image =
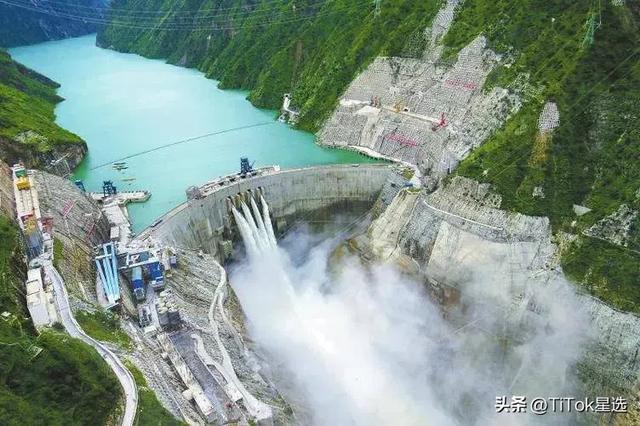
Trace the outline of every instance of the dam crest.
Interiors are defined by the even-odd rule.
[[[240,234],[232,213],[233,208],[240,208],[243,202],[249,206],[252,198],[257,202],[262,198],[268,203],[276,237],[282,235],[299,219],[309,222],[329,220],[335,213],[359,215],[370,210],[378,202],[390,202],[397,191],[408,182],[401,176],[400,167],[387,164],[369,164],[365,165],[336,165],[284,170],[274,167],[261,168],[244,175],[238,174],[221,178],[198,187],[190,187],[187,191],[187,201],[169,212],[140,234],[135,240],[142,241],[148,239],[181,248],[202,251],[212,255],[221,263],[233,257],[235,244],[240,241]]]

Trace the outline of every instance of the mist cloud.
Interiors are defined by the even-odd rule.
[[[508,298],[510,283],[492,280],[492,276],[476,271],[463,271],[461,306],[446,316],[428,297],[425,285],[406,277],[389,265],[362,266],[356,258],[347,257],[330,266],[328,261],[337,242],[302,231],[290,236],[280,247],[249,259],[231,273],[231,282],[247,315],[249,331],[257,344],[279,367],[280,378],[309,410],[312,423],[319,425],[390,425],[513,424],[539,424],[543,419],[517,414],[496,414],[494,404],[498,395],[557,396],[576,396],[574,366],[588,337],[586,314],[575,310],[575,297],[570,286],[560,279],[520,283],[523,294],[519,304]],[[546,418],[544,423],[570,423],[567,417]]]

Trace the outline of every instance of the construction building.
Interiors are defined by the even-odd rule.
[[[51,291],[47,291],[45,284],[43,271],[42,267],[37,267],[28,270],[27,280],[25,284],[26,288],[26,293],[27,307],[34,325],[36,329],[43,327],[51,326],[57,319],[57,315],[55,310],[55,306],[53,302],[53,295]]]

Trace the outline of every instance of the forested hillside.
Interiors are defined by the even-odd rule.
[[[459,167],[458,173],[493,185],[503,197],[503,208],[531,215],[549,216],[559,242],[564,242],[563,265],[569,276],[584,284],[594,294],[623,309],[638,311],[640,300],[640,218],[637,213],[640,208],[640,47],[640,2],[578,2],[567,0],[550,3],[535,0],[507,1],[474,0],[464,2],[445,40],[452,54],[481,32],[489,38],[492,48],[510,57],[511,65],[497,69],[488,84],[512,87],[517,76],[526,76],[528,84],[525,107]],[[557,103],[560,114],[560,124],[550,139],[542,138],[538,131],[538,119],[546,100]],[[574,210],[574,205],[587,207],[590,211],[579,217]],[[570,244],[563,240],[563,235],[578,235]],[[534,195],[536,187],[542,189],[543,196]]]
[[[102,0],[71,0],[32,2],[25,0],[9,0],[0,4],[0,46],[5,48],[36,43],[88,34],[97,31],[99,21],[104,17],[103,7],[108,3]],[[83,16],[78,18],[71,18],[77,15]]]
[[[121,389],[117,380],[107,365],[94,349],[54,328],[37,335],[26,310],[23,280],[26,274],[18,228],[0,213],[0,312],[6,312],[0,320],[0,425],[92,425],[105,424],[115,417],[115,410],[120,401]]]
[[[57,83],[13,61],[7,52],[0,50],[0,160],[10,163],[22,159],[30,166],[43,165],[63,154],[69,154],[67,158],[72,165],[80,161],[86,151],[86,145],[78,136],[58,126],[55,122],[54,108],[56,104],[62,100],[56,93]]]
[[[570,278],[583,283],[590,292],[621,308],[637,310],[640,294],[636,279],[640,274],[640,137],[640,27],[640,3],[636,1],[601,0],[543,2],[538,0],[465,0],[456,7],[453,23],[444,39],[445,57],[453,61],[458,51],[481,33],[487,38],[491,49],[503,56],[502,65],[489,76],[485,90],[498,85],[517,93],[523,101],[523,107],[462,164],[456,173],[492,184],[503,197],[503,208],[531,215],[548,216],[563,253],[563,265]],[[423,31],[429,25],[443,1],[307,1],[117,0],[113,3],[112,22],[97,38],[102,45],[197,68],[220,81],[220,87],[250,89],[249,99],[258,106],[278,108],[283,93],[292,92],[295,106],[301,109],[300,127],[316,131],[332,111],[348,83],[378,55],[420,57],[425,44]],[[551,137],[538,132],[539,115],[548,101],[557,104],[561,123]]]
[[[205,0],[176,1],[170,0],[116,0],[112,5],[112,23],[98,35],[98,44],[122,51],[133,52],[155,58],[166,58],[171,62],[198,68],[212,78],[218,79],[222,88],[251,89],[250,100],[259,107],[277,108],[281,105],[283,93],[292,93],[295,106],[301,109],[300,127],[316,131],[335,106],[338,98],[360,70],[378,55],[420,56],[424,42],[422,34],[442,4],[440,0],[421,1],[403,0],[382,3],[377,13],[375,3],[369,0],[294,1],[288,0],[265,1]]]

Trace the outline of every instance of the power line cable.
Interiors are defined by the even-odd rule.
[[[181,19],[206,20],[219,18],[227,20],[232,20],[249,19],[257,17],[262,17],[267,18],[278,13],[283,14],[287,13],[302,14],[306,12],[319,12],[329,3],[325,0],[321,0],[299,9],[280,6],[276,7],[260,8],[249,10],[221,11],[212,12],[173,10],[164,11],[163,15],[173,19]],[[150,16],[145,13],[150,11],[143,10],[130,11],[119,9],[111,9],[110,16],[117,16],[120,14],[126,17],[131,15],[141,17],[147,19],[155,19],[163,16]]]
[[[282,13],[291,12],[296,13],[299,11],[290,9],[281,6],[272,8],[262,8],[251,10],[244,10],[211,14],[207,12],[196,11],[170,10],[164,11],[162,15],[150,16],[145,13],[148,11],[129,11],[121,9],[112,9],[105,13],[111,18],[121,18],[164,19],[162,18],[179,21],[188,21],[186,20],[197,21],[214,20],[217,18],[229,20],[249,19],[259,17],[268,18],[278,13]],[[320,10],[327,4],[326,0],[308,5],[307,10],[314,8]]]
[[[267,18],[279,12],[284,13],[291,9],[282,6],[269,8],[258,8],[250,10],[239,10],[228,12],[218,12],[211,14],[203,10],[179,10],[170,9],[161,11],[139,10],[128,10],[116,8],[100,8],[88,6],[59,3],[48,0],[41,0],[38,5],[43,11],[49,11],[59,14],[75,12],[81,17],[92,19],[128,19],[145,20],[151,23],[159,20],[163,22],[172,21],[183,21],[214,20],[219,17],[228,20],[247,19],[261,16]],[[315,7],[320,9],[327,4],[327,0],[323,0],[306,6],[307,10]],[[25,5],[33,8],[33,3],[19,0],[11,0],[12,5]]]
[[[138,19],[133,23],[129,23],[114,21],[106,17],[99,17],[70,13],[67,11],[54,11],[23,3],[18,0],[0,0],[0,4],[4,4],[47,15],[81,22],[144,30],[173,31],[196,31],[201,30],[210,32],[239,30],[254,27],[262,27],[271,25],[286,24],[304,21],[332,15],[359,7],[368,1],[353,3],[345,7],[329,10],[321,11],[315,14],[307,16],[268,21],[231,26],[214,27],[212,21],[209,26],[202,23],[190,24],[182,24],[172,23],[169,25],[163,24],[162,20],[158,21],[146,22]]]
[[[106,162],[97,165],[89,168],[89,171],[95,170],[109,165],[116,162],[133,158],[174,146],[200,140],[209,137],[243,130],[247,129],[276,124],[275,120],[274,121],[263,122],[216,131],[172,142],[132,154]]]
[[[270,6],[266,8],[257,6],[253,9],[239,10],[240,6],[222,8],[202,9],[180,10],[151,10],[147,9],[139,10],[135,10],[136,13],[154,15],[163,15],[169,12],[174,13],[199,13],[197,14],[212,12],[231,12],[238,11],[238,13],[249,13],[253,11],[269,9],[274,10],[288,7],[290,5],[283,5],[281,0],[276,0],[267,3],[263,3],[263,6]],[[53,0],[39,0],[38,4],[48,4],[63,7],[70,7],[80,9],[86,9],[109,12],[115,10],[123,10],[111,7],[91,6],[66,2],[60,2]],[[310,7],[320,4],[327,4],[331,2],[331,0],[321,0],[315,3],[300,6],[301,8]],[[277,5],[278,6],[271,6],[269,5]]]
[[[163,20],[161,16],[159,21],[154,18],[148,19],[147,17],[147,22],[138,18],[135,23],[113,22],[109,17],[101,16],[92,16],[84,14],[75,14],[70,10],[62,11],[53,9],[46,9],[30,4],[24,3],[19,0],[2,0],[1,3],[48,15],[53,16],[97,24],[110,24],[116,26],[143,29],[155,29],[164,24],[164,27],[159,29],[174,30],[195,30],[199,29],[214,30],[229,30],[236,29],[236,27],[222,27],[218,28],[200,27],[197,25],[171,23],[171,26],[167,27],[166,23],[167,19]],[[293,22],[296,20],[309,19],[314,16],[307,17],[289,18],[280,22]],[[278,21],[274,22],[266,22],[266,24],[279,23]],[[130,17],[135,19],[135,16]]]

